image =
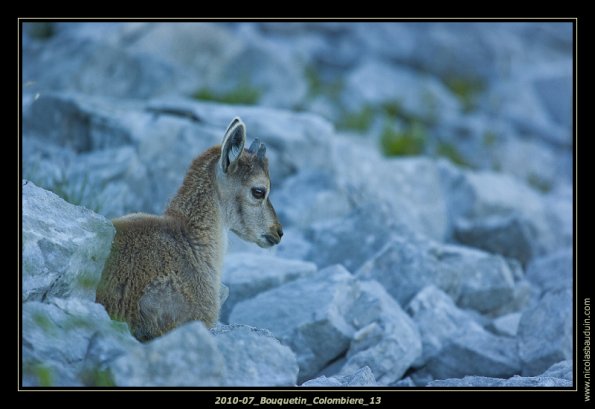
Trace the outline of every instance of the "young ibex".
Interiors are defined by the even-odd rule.
[[[269,247],[280,243],[283,231],[269,198],[270,183],[265,146],[255,139],[248,150],[244,150],[246,127],[239,118],[235,118],[226,131],[221,145],[210,148],[193,161],[181,187],[162,216],[137,213],[113,220],[116,231],[110,255],[105,265],[97,291],[97,302],[103,304],[112,318],[128,322],[135,337],[142,341],[150,340],[190,320],[201,320],[210,328],[217,322],[220,306],[219,292],[222,261],[226,245],[226,230],[229,229],[243,239],[257,244],[262,247]]]

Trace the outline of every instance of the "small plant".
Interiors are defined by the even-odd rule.
[[[470,112],[476,108],[478,94],[483,91],[485,87],[481,81],[462,78],[463,77],[450,77],[445,80],[444,83],[459,100],[461,102],[464,112]]]
[[[372,124],[375,114],[374,110],[368,106],[364,106],[361,111],[353,113],[345,113],[341,121],[339,122],[342,129],[352,130],[358,132],[364,132],[368,130]]]
[[[483,142],[484,146],[488,147],[493,147],[495,144],[497,140],[497,135],[491,131],[486,131],[483,136]]]
[[[552,184],[537,175],[530,173],[527,177],[527,183],[535,189],[543,193],[547,193],[551,191],[553,188]]]
[[[344,88],[344,84],[341,78],[337,78],[330,81],[325,81],[321,76],[318,70],[313,66],[308,66],[305,70],[305,77],[308,84],[308,97],[313,98],[321,95],[325,96],[334,101],[338,100],[340,95]]]
[[[31,165],[29,169],[24,169],[24,177],[39,186],[54,193],[69,203],[79,206],[83,206],[97,213],[102,212],[103,204],[97,196],[98,192],[94,192],[94,187],[86,174],[77,179],[69,178],[66,171],[61,168],[57,175],[47,176],[35,165]]]
[[[52,369],[41,363],[37,362],[25,361],[27,362],[23,362],[22,371],[23,369],[23,375],[27,377],[38,378],[36,383],[40,386],[48,387],[53,385],[53,378],[54,378]],[[33,384],[36,381],[31,380]]]
[[[26,24],[27,29],[27,33],[33,38],[41,40],[45,40],[50,38],[54,36],[56,32],[55,28],[55,24],[50,22],[32,22]]]
[[[84,273],[78,275],[76,279],[76,283],[78,287],[82,289],[87,290],[95,289],[97,286],[99,281],[99,277],[94,277],[90,274],[86,272],[82,272]]]
[[[50,319],[46,316],[40,313],[35,313],[32,318],[35,323],[41,328],[45,331],[47,331],[53,328],[53,325]]]
[[[196,91],[193,95],[194,99],[218,102],[223,103],[237,105],[251,105],[255,104],[260,100],[262,93],[259,89],[247,84],[241,84],[234,89],[226,92],[216,92],[208,88],[202,88]]]
[[[98,386],[109,387],[116,386],[112,375],[110,371],[105,369],[94,368],[92,369],[87,369],[81,373],[81,377],[85,385],[90,386]]]
[[[453,144],[448,143],[444,142],[439,142],[437,149],[437,155],[449,159],[453,163],[460,166],[467,167],[471,167],[470,163],[466,160]]]
[[[424,126],[417,122],[415,122],[410,126],[409,126],[402,131],[395,130],[387,125],[381,135],[380,142],[383,153],[388,156],[396,156],[417,155],[422,154],[426,146],[427,136]]]

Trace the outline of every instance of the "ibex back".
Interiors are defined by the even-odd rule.
[[[137,213],[112,220],[116,231],[110,255],[105,265],[97,291],[97,302],[103,304],[112,318],[128,322],[132,332],[140,341],[147,341],[191,320],[201,320],[210,328],[217,322],[220,306],[219,292],[222,263],[226,245],[226,229],[230,230],[243,239],[257,244],[262,247],[270,247],[280,242],[283,232],[269,197],[270,183],[265,146],[256,139],[248,149],[244,149],[246,130],[244,123],[236,117],[226,131],[221,145],[210,148],[193,161],[180,188],[162,216]]]

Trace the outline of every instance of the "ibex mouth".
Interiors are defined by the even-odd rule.
[[[266,234],[267,235],[263,235],[263,236],[270,245],[273,246],[279,243],[280,242],[280,238],[278,238],[272,235]]]

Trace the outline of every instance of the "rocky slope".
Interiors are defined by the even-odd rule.
[[[62,23],[48,26],[25,25],[23,44],[23,229],[22,329],[24,385],[209,386],[572,386],[572,46],[570,26],[563,24],[433,24],[249,23],[230,24]],[[194,321],[144,345],[134,340],[124,323],[111,321],[102,306],[94,303],[95,288],[115,230],[108,219],[135,211],[160,213],[179,186],[191,159],[208,147],[219,143],[228,121],[240,115],[248,128],[248,139],[259,138],[267,144],[273,186],[271,197],[286,232],[280,246],[266,251],[231,236],[222,279],[230,294],[222,309],[220,325],[210,331]]]

